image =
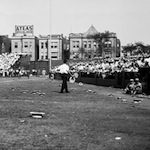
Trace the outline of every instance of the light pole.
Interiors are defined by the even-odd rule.
[[[50,0],[50,33],[48,45],[48,52],[49,66],[49,73],[51,70],[51,40],[52,36],[51,38],[52,30],[52,0]]]
[[[21,53],[23,53],[23,36],[21,36]]]

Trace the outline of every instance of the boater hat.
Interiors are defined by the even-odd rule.
[[[131,79],[130,78],[130,82],[133,82],[135,80]]]
[[[139,81],[139,78],[135,78],[135,81]]]

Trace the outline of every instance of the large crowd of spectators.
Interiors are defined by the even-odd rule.
[[[115,73],[116,72],[134,72],[134,73],[138,72],[140,67],[150,67],[150,58],[138,57],[134,57],[136,58],[108,58],[97,60],[86,61],[78,62],[70,62],[69,64],[71,72],[83,72],[88,74],[92,73],[96,73],[99,74],[100,77],[104,78],[110,75]],[[57,72],[57,66],[52,69],[53,72]]]
[[[84,74],[90,75],[93,74],[102,79],[114,77],[115,77],[116,72],[118,74],[123,72],[132,73],[137,73],[139,72],[139,68],[146,67],[150,67],[150,57],[143,57],[139,56],[141,57],[132,57],[124,58],[126,57],[114,58],[104,58],[92,60],[80,61],[69,61],[70,70],[72,73],[76,72],[80,72]],[[20,59],[20,55],[19,55],[15,53],[6,54],[8,53],[4,53],[0,55],[0,76],[10,76],[8,77],[19,76],[17,77],[25,76],[36,75],[36,76],[39,74],[37,70],[33,68],[31,71],[23,68],[13,68],[13,65]],[[138,85],[139,88],[139,84],[134,84],[138,82],[133,82],[133,79],[130,78],[132,82],[127,85],[126,90],[127,93],[135,93],[135,85]],[[52,75],[54,73],[58,73],[58,72],[57,68],[60,66],[55,66],[51,71]],[[44,76],[46,75],[46,71],[44,68],[42,71],[42,75]],[[143,84],[142,87],[144,87]],[[141,90],[140,88],[139,92]],[[141,82],[144,83],[146,82]]]
[[[108,76],[112,75],[117,72],[134,72],[134,73],[138,72],[140,67],[150,67],[150,57],[145,58],[143,57],[133,57],[127,58],[122,57],[118,58],[110,58],[98,59],[86,61],[79,61],[77,62],[73,61],[69,61],[69,64],[71,72],[82,72],[87,74],[91,74],[91,73],[95,74],[96,73],[99,77],[104,78],[105,78]],[[17,76],[19,71],[21,71],[23,75],[27,70],[25,70],[17,68],[14,71],[14,68],[12,67],[19,59],[20,57],[21,56],[15,53],[6,54],[8,53],[4,53],[0,55],[0,76],[4,76],[6,75],[10,76],[13,75]],[[53,73],[57,73],[57,68],[58,66],[55,67],[51,69]]]
[[[2,53],[0,56],[0,69],[5,70],[3,69],[7,70],[11,68],[11,66],[13,66],[20,57],[20,56],[15,53],[6,54],[8,53]]]
[[[130,79],[132,82],[128,84],[126,88],[125,89],[126,93],[131,94],[137,94],[142,93],[147,91],[147,83],[145,82],[145,78],[142,78],[140,82],[139,77],[139,69],[143,67],[150,67],[150,57],[132,57],[124,58],[119,57],[121,58],[109,58],[94,60],[78,62],[69,61],[70,70],[72,73],[77,72],[82,74],[80,75],[84,77],[88,75],[88,77],[96,77],[104,79],[115,79],[116,75],[121,75],[124,71],[124,75],[129,75],[129,78],[126,79]],[[57,71],[57,67],[59,66],[57,66],[52,69],[53,74],[54,73],[60,73],[58,72]],[[120,80],[119,78],[122,78],[122,76],[118,77],[118,81]],[[126,78],[125,76],[123,77],[125,78]]]
[[[0,56],[0,77],[14,77],[29,76],[27,77],[34,75],[32,76],[37,76],[42,74],[44,76],[46,75],[46,71],[44,67],[41,71],[40,69],[38,70],[34,68],[33,67],[30,71],[28,67],[20,66],[21,60],[22,55],[15,53],[2,53]]]
[[[7,54],[8,53],[2,53],[0,56],[0,76],[6,76],[11,74],[13,70],[12,66],[19,60],[20,57],[21,56],[15,53],[11,53]]]

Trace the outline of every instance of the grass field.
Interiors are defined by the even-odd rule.
[[[142,103],[133,103],[134,97],[122,94],[122,90],[109,87],[100,87],[85,84],[81,86],[77,83],[73,84],[68,84],[71,93],[59,93],[61,81],[52,81],[48,78],[32,77],[30,79],[24,78],[19,79],[17,78],[0,78],[0,150],[150,150],[150,98],[142,98]],[[41,118],[33,118],[30,114],[30,112],[43,112],[46,114]]]

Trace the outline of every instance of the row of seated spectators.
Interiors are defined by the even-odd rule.
[[[9,77],[15,77],[28,76],[26,77],[33,76],[37,76],[41,75],[45,76],[46,75],[46,71],[44,67],[42,70],[37,70],[33,68],[34,69],[28,70],[30,69],[25,69],[24,67],[20,67],[15,69],[11,68],[8,68],[10,69],[3,71],[4,70],[0,69],[0,77],[4,77],[2,76]]]
[[[30,72],[31,71],[21,68],[14,69],[12,68],[8,68],[10,69],[3,71],[4,70],[0,69],[0,77],[4,77],[2,76],[9,77],[18,77],[25,76],[29,76]]]
[[[115,72],[133,72],[135,73],[139,71],[139,67],[150,67],[150,58],[139,57],[137,58],[119,58],[115,59],[109,58],[99,60],[95,60],[82,62],[71,62],[69,63],[70,69],[73,72],[80,72],[88,74],[97,73],[99,77],[103,78],[107,78],[109,76],[113,76]],[[56,67],[52,69],[53,72],[57,72],[57,67]]]

